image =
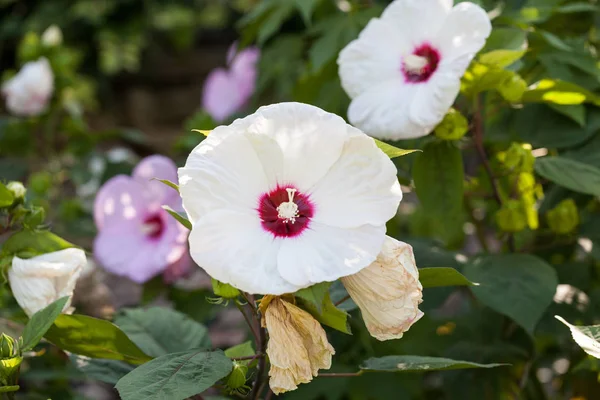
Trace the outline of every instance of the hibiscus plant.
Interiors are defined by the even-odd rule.
[[[52,0],[65,15],[47,24],[47,8],[10,1],[0,4],[1,23],[21,17],[28,32],[0,28],[0,55],[6,31],[23,36],[8,50],[13,57],[2,74],[3,111],[0,124],[0,399],[37,398],[72,399],[90,391],[92,398],[151,399],[305,399],[346,400],[397,399],[591,399],[600,397],[599,235],[600,211],[600,81],[597,1],[564,0],[380,0],[271,0],[224,2],[144,2],[143,6]],[[173,56],[178,64],[196,43],[196,34],[225,26],[231,16],[239,35],[218,31],[228,39],[206,73],[195,104],[177,124],[178,137],[169,148],[137,130],[110,127],[94,118],[103,113],[132,114],[107,105],[124,93],[118,86],[139,71],[138,77],[156,76],[150,61]],[[77,30],[93,34],[99,49],[83,46]],[[125,96],[147,106],[141,85]],[[157,101],[159,112],[172,97]]]

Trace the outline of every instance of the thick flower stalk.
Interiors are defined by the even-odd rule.
[[[411,246],[387,236],[382,250],[374,263],[356,274],[341,278],[341,280],[351,297],[360,309],[367,328],[372,336],[381,341],[401,338],[410,327],[424,315],[417,307],[422,301],[422,286],[418,278],[418,271]]]
[[[9,111],[14,114],[20,116],[37,116],[45,111],[53,92],[54,86],[54,76],[50,64],[46,58],[41,58],[34,62],[28,62],[22,67],[18,74],[3,84],[1,91],[6,100],[6,105]]]
[[[94,243],[94,256],[105,269],[117,275],[125,276],[138,283],[143,283],[160,273],[165,272],[169,281],[187,272],[190,263],[187,242],[188,231],[161,207],[165,205],[176,211],[182,211],[181,201],[176,191],[155,179],[176,180],[176,166],[171,160],[163,156],[155,155],[143,159],[136,167],[131,176],[119,175],[112,178],[98,191],[94,206],[94,218],[99,232]]]
[[[402,196],[394,164],[375,144],[373,139],[349,125],[342,118],[309,105],[298,103],[282,103],[260,108],[255,114],[214,130],[192,151],[184,167],[179,169],[179,186],[184,205],[193,227],[189,239],[191,257],[213,278],[249,293],[279,295],[293,292],[320,282],[333,281],[343,276],[354,274],[375,260],[385,238],[386,222],[394,216]]]
[[[335,352],[333,348],[329,343],[324,330],[319,323],[310,314],[280,297],[265,296],[261,302],[262,316],[262,324],[267,330],[269,337],[266,351],[270,361],[269,382],[272,391],[276,394],[297,389],[298,384],[309,382],[318,375],[319,369],[330,369],[332,356]]]
[[[206,79],[203,90],[202,101],[202,106],[216,122],[222,122],[243,108],[254,93],[256,83],[257,71],[257,65],[260,55],[260,51],[254,47],[250,47],[236,53],[236,46],[235,42],[230,48],[227,57],[228,68],[218,68],[212,71]]]
[[[70,248],[45,254],[27,259],[22,259],[16,256],[12,259],[12,265],[8,272],[8,279],[14,296],[20,306],[25,312],[29,316],[44,308],[60,298],[72,295],[77,281],[87,261],[83,250],[75,248]],[[63,312],[72,312],[70,298],[64,307]]]
[[[474,56],[483,46],[491,31],[491,23],[484,10],[472,3],[462,2],[453,7],[453,0],[394,0],[384,11],[381,17],[372,19],[356,40],[343,49],[338,58],[339,72],[342,85],[352,100],[348,110],[348,117],[351,123],[374,137],[397,140],[424,136],[430,133],[451,107],[459,92],[461,78]]]

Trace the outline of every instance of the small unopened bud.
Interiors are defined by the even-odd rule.
[[[239,290],[232,286],[214,279],[211,279],[214,294],[225,299],[232,299],[237,298],[240,294]]]
[[[458,111],[453,108],[451,108],[445,116],[441,123],[436,127],[434,132],[437,137],[444,140],[457,140],[463,137],[467,133],[468,129],[468,122],[466,118]]]
[[[526,144],[512,143],[508,149],[505,152],[499,153],[498,158],[503,163],[506,168],[513,170],[516,172],[533,172],[533,167],[535,162],[535,158],[532,153],[532,148],[530,144]]]
[[[527,225],[527,216],[521,203],[517,200],[508,200],[502,207],[501,209],[496,212],[496,221],[500,229],[505,232],[518,232],[524,230]]]
[[[246,376],[248,371],[248,367],[246,365],[236,362],[233,363],[233,368],[227,379],[226,384],[228,388],[233,390],[241,388],[245,386],[246,382]]]
[[[579,225],[579,215],[577,207],[575,203],[572,199],[565,199],[554,208],[548,212],[546,216],[548,224],[552,232],[559,234],[566,234],[571,232]]]
[[[49,47],[57,46],[61,44],[63,40],[62,30],[56,25],[51,25],[46,29],[42,35],[41,40],[43,45]]]
[[[18,344],[16,340],[5,334],[3,332],[0,336],[0,359],[8,359],[13,358],[16,354],[18,350]]]
[[[7,184],[7,188],[13,195],[16,201],[17,200],[21,200],[25,197],[26,191],[26,189],[22,183],[17,181],[12,181]]]

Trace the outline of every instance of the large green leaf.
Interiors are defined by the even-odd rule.
[[[432,142],[424,146],[423,153],[418,153],[413,166],[413,177],[418,197],[425,211],[435,219],[443,220],[441,235],[447,240],[456,230],[457,225],[461,223],[460,218],[463,206],[464,174],[461,151],[451,143],[444,141]]]
[[[569,323],[563,318],[559,316],[554,316],[560,321],[567,326],[570,330],[573,338],[582,349],[588,354],[596,358],[600,359],[600,325],[586,326],[576,326]]]
[[[78,355],[71,354],[70,358],[73,364],[89,378],[93,379],[114,385],[123,377],[133,370],[133,366],[122,361],[103,359],[96,359]]]
[[[294,295],[303,299],[312,304],[316,309],[319,313],[322,312],[323,303],[328,292],[331,284],[330,282],[323,282],[307,288],[297,291]]]
[[[46,333],[44,337],[61,349],[76,354],[96,358],[120,360],[135,364],[142,364],[152,359],[144,353],[117,326],[108,321],[82,315],[70,315],[60,314],[54,324]]]
[[[428,288],[448,286],[472,286],[477,284],[470,281],[454,268],[436,267],[432,268],[419,268],[419,279],[423,287],[424,288]]]
[[[2,245],[2,254],[7,255],[16,255],[22,258],[30,258],[38,255],[62,250],[68,248],[75,247],[74,245],[54,234],[49,231],[41,231],[24,229],[10,236]]]
[[[137,368],[119,380],[116,387],[123,400],[182,400],[202,392],[213,386],[216,382],[229,374],[233,365],[232,361],[221,351],[208,352],[196,349],[183,352],[168,354],[155,359]]]
[[[329,293],[326,293],[323,304],[322,311],[317,310],[317,308],[312,302],[306,301],[301,298],[299,300],[301,307],[307,311],[321,323],[344,333],[351,334],[350,325],[349,327],[348,320],[349,316],[347,312],[337,308],[330,299]]]
[[[0,183],[0,208],[5,207],[11,206],[14,200],[14,197],[12,193],[4,184]]]
[[[581,104],[585,102],[590,102],[596,105],[600,105],[600,98],[593,93],[573,83],[557,80],[545,79],[533,85],[533,86],[523,93],[522,102],[542,102],[566,105],[574,105]]]
[[[386,356],[378,358],[371,358],[365,361],[360,365],[360,369],[364,371],[397,372],[431,371],[442,370],[469,369],[470,368],[491,368],[508,365],[506,364],[481,364],[465,361],[454,360],[445,358],[407,355],[400,355],[398,356]]]
[[[41,310],[33,314],[31,318],[25,327],[22,336],[23,338],[22,351],[26,351],[30,350],[37,345],[44,335],[52,325],[56,319],[61,313],[70,296],[66,296],[57,300]]]
[[[493,255],[479,258],[472,261],[467,264],[464,271],[466,276],[471,280],[480,284],[471,288],[477,299],[487,306],[511,318],[531,334],[546,309],[552,302],[558,282],[555,270],[543,260],[535,256],[526,254],[509,254],[505,255]]]
[[[154,307],[146,309],[125,309],[115,318],[115,322],[140,349],[152,357],[158,357],[170,353],[185,351],[194,348],[210,348],[210,343],[207,328],[203,325],[193,320],[184,314],[170,309],[158,307]]]
[[[600,196],[600,169],[591,165],[585,164],[572,159],[561,157],[545,157],[536,159],[535,166],[535,171],[541,176],[561,186],[577,192],[588,194],[596,196]]]

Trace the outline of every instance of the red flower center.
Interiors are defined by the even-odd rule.
[[[298,192],[294,187],[289,186],[279,186],[275,189],[262,195],[259,200],[259,204],[257,209],[261,222],[263,228],[271,233],[276,237],[294,237],[299,235],[307,228],[314,213],[314,208],[308,196]]]
[[[428,44],[423,44],[414,50],[412,54],[403,57],[402,64],[402,71],[405,77],[405,82],[415,83],[426,82],[436,70],[440,61],[440,53],[434,48]]]
[[[151,214],[145,218],[142,226],[142,230],[144,234],[148,237],[152,239],[158,239],[163,233],[165,229],[165,222],[163,216],[159,213],[154,213],[156,214]]]

